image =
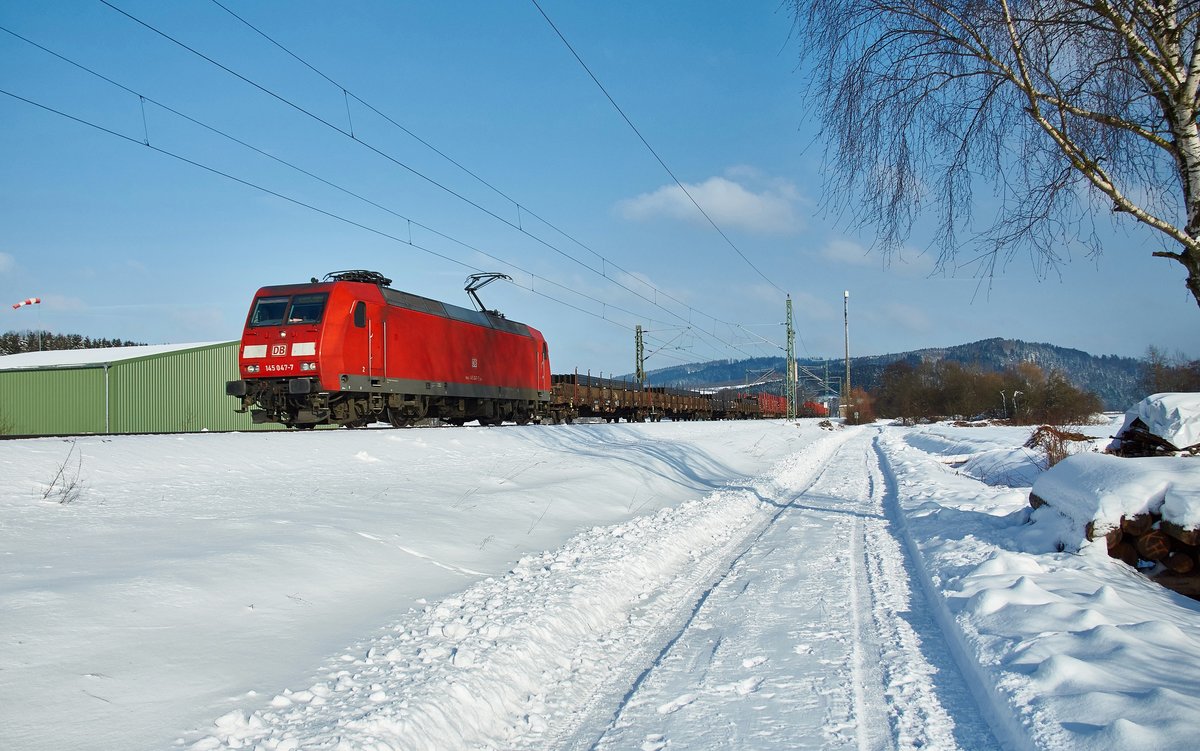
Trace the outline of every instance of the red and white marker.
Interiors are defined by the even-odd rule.
[[[41,298],[33,297],[14,304],[12,306],[13,309],[17,309],[23,306],[37,304],[41,304]]]

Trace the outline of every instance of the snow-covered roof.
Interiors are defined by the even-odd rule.
[[[1132,424],[1135,419],[1140,419],[1151,433],[1165,440],[1178,449],[1184,449],[1200,443],[1200,393],[1159,393],[1147,397],[1127,411],[1125,421],[1119,435]]]
[[[202,348],[225,343],[226,342],[202,342],[198,343],[170,344],[103,348],[43,351],[0,356],[0,371],[26,369],[98,366],[150,356],[185,350]]]

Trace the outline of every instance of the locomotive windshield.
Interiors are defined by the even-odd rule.
[[[281,296],[263,297],[256,300],[249,322],[250,327],[275,326],[287,324],[315,324],[321,321],[328,294],[320,293],[318,294],[301,294],[293,296]]]
[[[293,297],[287,320],[288,323],[304,323],[315,324],[321,321],[327,297],[327,294],[309,294],[297,295]]]

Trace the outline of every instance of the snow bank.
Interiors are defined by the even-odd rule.
[[[1119,525],[1122,517],[1153,513],[1185,529],[1200,527],[1200,460],[1170,457],[1124,458],[1101,454],[1084,454],[1069,457],[1038,477],[1031,491],[1081,527],[1092,522],[1098,535]]]
[[[1048,463],[1044,452],[1026,447],[1033,429],[1028,426],[1006,426],[962,427],[943,422],[911,429],[904,432],[903,439],[906,444],[925,453],[938,457],[940,461],[971,477],[993,486],[1029,487],[1045,469]],[[1075,426],[1071,428],[1092,437],[1090,442],[1068,442],[1066,449],[1074,454],[1097,450],[1106,443],[1119,418],[1114,420],[1100,425]]]
[[[1028,428],[865,427],[828,434],[814,420],[525,428],[109,437],[0,441],[0,749],[79,751],[96,748],[295,749],[472,748],[793,748],[806,746],[993,749],[1159,749],[1193,748],[1200,709],[1200,604],[1157,586],[1093,544],[1074,554],[1058,546],[1070,523],[1064,514],[1028,511],[1029,486],[980,483],[967,469],[1018,450]],[[1105,474],[1086,467],[1148,468],[1145,478],[1112,477],[1112,496],[1135,495],[1184,524],[1199,515],[1198,460],[1080,456],[1054,471],[1084,518]],[[47,481],[62,469],[78,474],[83,492],[70,504],[43,499]]]
[[[582,531],[624,524],[640,531],[641,520],[725,488],[730,479],[756,476],[825,432],[772,421],[344,431],[0,440],[0,750],[167,749],[183,729],[203,727],[246,704],[257,705],[286,686],[314,686],[313,667],[400,615],[512,570],[517,561],[538,551],[556,551]],[[44,498],[48,483],[62,470],[82,491],[70,504]],[[446,633],[437,647],[457,650],[463,640]],[[473,657],[463,648],[453,657],[460,669]],[[333,699],[312,694],[311,704]],[[444,623],[457,633],[456,618]]]
[[[938,458],[915,448],[902,431],[886,430],[880,444],[889,478],[892,515],[909,542],[926,591],[942,611],[951,648],[965,671],[976,674],[980,705],[993,707],[992,720],[1007,747],[1027,749],[1149,750],[1194,748],[1200,701],[1200,605],[1155,584],[1109,556],[1102,545],[1087,546],[1081,553],[1057,550],[1067,518],[1059,514],[1031,515],[1021,489],[990,488],[948,469]],[[1116,500],[1120,483],[1127,480],[1138,496],[1152,495],[1158,481],[1152,475],[1164,471],[1162,499],[1179,491],[1177,470],[1193,488],[1200,462],[1188,459],[1127,459],[1087,454],[1067,459],[1052,471],[1054,487],[1070,493],[1084,516],[1086,499],[1099,491],[1111,494],[1113,507],[1131,508]],[[1118,469],[1111,477],[1111,491],[1094,475],[1076,469],[1114,464],[1148,468],[1136,481]],[[1000,432],[994,447],[983,451],[1004,448]]]

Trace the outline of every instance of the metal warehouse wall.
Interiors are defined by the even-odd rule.
[[[0,435],[38,435],[92,433],[103,433],[105,428],[104,375],[102,368],[87,367],[1,371],[0,376]]]
[[[66,367],[0,371],[0,435],[40,435],[214,431],[267,429],[263,426],[252,426],[249,413],[240,414],[233,412],[239,402],[225,394],[225,382],[237,378],[238,341],[112,362],[107,373],[107,430],[106,425],[106,376],[104,366]]]
[[[238,401],[225,394],[225,383],[238,377],[237,363],[238,341],[112,363],[110,369],[110,433],[158,432],[192,432],[204,430],[248,430],[252,428],[249,414],[234,413]]]

